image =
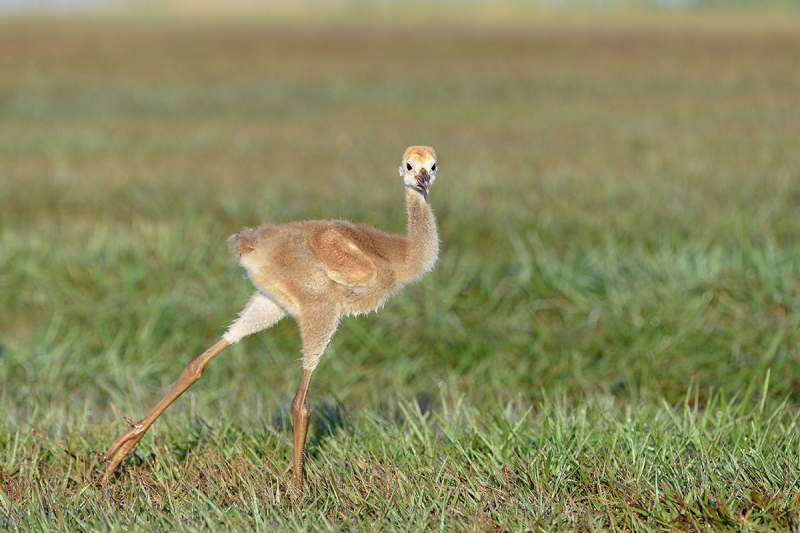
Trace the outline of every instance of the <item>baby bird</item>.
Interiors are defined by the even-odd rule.
[[[337,328],[342,316],[361,314],[376,310],[403,287],[431,271],[438,257],[439,242],[436,221],[428,201],[429,190],[435,179],[438,168],[436,154],[432,148],[425,146],[411,146],[404,152],[399,171],[406,189],[407,236],[393,235],[368,226],[341,221],[306,221],[277,225],[265,224],[254,230],[247,229],[230,237],[237,259],[256,289],[242,312],[219,341],[191,361],[163,399],[139,422],[128,421],[130,428],[100,457],[108,463],[102,482],[107,482],[116,468],[168,406],[200,378],[208,363],[228,346],[247,336],[269,328],[289,314],[297,321],[301,333],[303,374],[292,404],[294,435],[294,450],[292,468],[292,484],[296,494],[302,491],[304,450],[310,415],[307,399],[311,376]]]

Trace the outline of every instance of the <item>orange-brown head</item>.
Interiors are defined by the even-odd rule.
[[[404,153],[400,168],[399,169],[400,176],[404,178],[405,185],[424,193],[426,197],[430,187],[435,180],[436,173],[438,169],[436,153],[432,148],[425,146],[411,146]]]

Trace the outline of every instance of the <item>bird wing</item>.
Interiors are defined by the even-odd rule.
[[[377,277],[377,267],[367,254],[362,251],[354,241],[334,226],[325,229],[316,234],[314,238],[314,243],[317,253],[317,257],[322,261],[328,277],[335,282],[350,287],[355,287],[367,285]]]

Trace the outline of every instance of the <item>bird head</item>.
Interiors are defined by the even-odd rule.
[[[422,193],[426,198],[430,187],[434,183],[437,170],[438,171],[436,153],[432,148],[425,146],[411,146],[405,152],[399,170],[400,176],[403,177],[405,185]]]

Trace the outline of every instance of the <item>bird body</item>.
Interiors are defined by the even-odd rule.
[[[233,236],[239,261],[258,290],[296,317],[309,302],[331,299],[343,315],[367,313],[378,308],[401,287],[399,267],[408,253],[404,239],[366,227],[342,221],[308,221],[278,226],[265,225],[255,230]]]
[[[303,453],[310,412],[307,403],[307,394],[311,376],[337,328],[342,316],[363,314],[376,310],[405,285],[418,279],[432,269],[438,257],[439,240],[435,218],[428,202],[429,187],[434,182],[437,169],[435,152],[430,147],[412,146],[404,153],[400,173],[405,185],[408,227],[406,236],[393,235],[368,226],[341,221],[304,221],[279,225],[265,224],[255,229],[247,229],[229,238],[239,263],[257,289],[240,315],[216,344],[193,359],[167,394],[142,421],[135,424],[102,455],[109,462],[104,479],[108,479],[116,467],[163,411],[201,376],[207,364],[225,348],[246,336],[267,329],[289,314],[296,319],[300,328],[303,350],[303,376],[292,405],[295,439],[293,485],[298,492],[302,484]]]
[[[433,268],[438,255],[438,237],[432,212],[428,206],[413,205],[421,201],[417,192],[410,195],[408,209],[411,215],[409,226],[409,237],[394,235],[368,226],[341,221],[308,221],[291,223],[279,226],[265,224],[255,230],[246,230],[231,237],[238,261],[258,290],[295,316],[310,302],[330,298],[336,302],[343,315],[356,315],[376,310],[405,285],[416,280]]]

